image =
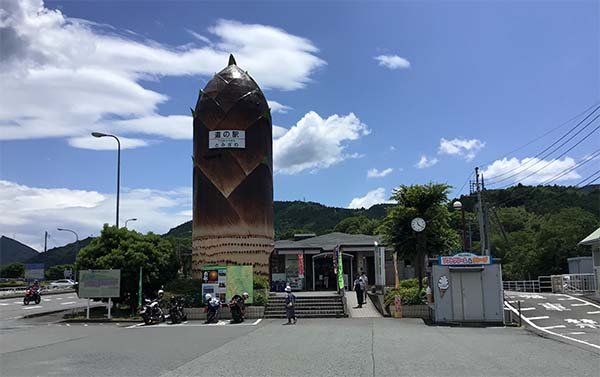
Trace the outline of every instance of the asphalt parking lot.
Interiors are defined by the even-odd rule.
[[[505,291],[506,303],[511,306],[513,311],[517,310],[519,301],[523,320],[533,330],[546,334],[554,339],[571,343],[586,348],[600,352],[600,305],[573,295],[545,293],[526,293]]]

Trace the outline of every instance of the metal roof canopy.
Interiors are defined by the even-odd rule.
[[[584,246],[593,245],[600,245],[600,227],[593,232],[577,244],[580,245]]]

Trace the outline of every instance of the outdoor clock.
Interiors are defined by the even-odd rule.
[[[426,226],[426,224],[425,220],[419,217],[415,217],[411,222],[411,225],[412,229],[416,232],[420,232],[424,230]]]

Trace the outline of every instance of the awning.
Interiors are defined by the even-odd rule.
[[[597,229],[589,235],[584,239],[578,243],[578,245],[587,246],[596,245],[600,245],[600,227]]]

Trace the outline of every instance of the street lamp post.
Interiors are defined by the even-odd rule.
[[[74,234],[76,238],[76,251],[75,255],[77,255],[79,251],[80,247],[79,246],[79,238],[78,234],[74,231],[69,229],[63,228],[57,228],[58,231],[61,231],[70,232]],[[76,277],[75,278],[76,280]]]
[[[457,200],[453,204],[453,208],[456,210],[460,210],[462,214],[462,235],[463,247],[463,251],[468,251],[467,246],[466,225],[464,208],[461,202]]]
[[[131,219],[127,219],[125,222],[125,228],[127,228],[127,223],[130,221],[137,221],[137,218],[129,218]]]
[[[114,135],[110,134],[106,134],[98,132],[92,132],[91,135],[97,138],[106,137],[110,137],[114,138],[117,142],[118,146],[117,175],[117,185],[116,208],[116,221],[115,223],[118,230],[119,225],[119,207],[120,185],[120,153],[121,147],[120,140]]]

